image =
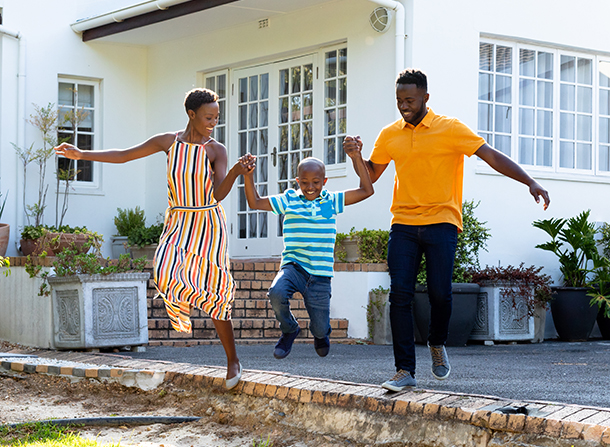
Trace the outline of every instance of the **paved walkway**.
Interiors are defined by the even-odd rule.
[[[224,364],[223,348],[214,345],[185,348],[150,347],[143,353],[121,353],[113,355],[35,350],[28,352],[39,357],[35,362],[26,358],[4,359],[1,364],[3,369],[94,378],[114,378],[125,384],[151,388],[165,382],[181,385],[190,384],[214,389],[217,393],[311,404],[310,408],[333,408],[333,414],[342,411],[359,412],[372,421],[384,416],[404,418],[405,423],[437,427],[426,432],[426,438],[437,432],[450,437],[455,424],[473,430],[468,439],[484,439],[483,446],[499,437],[517,442],[517,436],[540,440],[526,445],[538,445],[546,439],[554,439],[557,445],[610,445],[610,394],[607,383],[610,373],[610,341],[593,341],[585,343],[546,342],[539,345],[503,345],[448,348],[453,370],[448,381],[440,382],[430,378],[428,354],[425,347],[417,347],[419,388],[401,393],[388,393],[377,385],[393,373],[391,348],[386,346],[350,345],[333,345],[330,357],[322,359],[316,356],[311,345],[298,343],[288,358],[282,361],[272,359],[272,345],[239,345],[238,351],[246,372],[235,391],[223,392],[225,369],[216,365]],[[402,440],[415,434],[409,431],[395,436]],[[60,362],[79,362],[85,365],[71,364],[62,367]],[[463,445],[450,439],[444,445]],[[518,413],[505,414],[507,408]]]

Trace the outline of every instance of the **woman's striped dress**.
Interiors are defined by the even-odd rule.
[[[169,205],[165,218],[164,228],[154,260],[154,278],[159,295],[163,297],[170,320],[175,330],[182,332],[191,332],[190,308],[195,307],[205,311],[212,319],[230,320],[235,285],[230,273],[227,246],[227,229],[225,212],[213,195],[213,173],[204,145],[183,142],[176,139],[167,154],[168,201]]]

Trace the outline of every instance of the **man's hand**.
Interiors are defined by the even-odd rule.
[[[536,203],[540,203],[540,197],[541,195],[544,201],[543,209],[546,210],[550,203],[550,197],[548,193],[541,185],[534,181],[529,187],[530,192],[536,201]]]
[[[351,158],[355,156],[361,156],[361,153],[363,145],[361,138],[358,136],[353,137],[348,135],[344,139],[343,144],[343,148],[346,154]]]

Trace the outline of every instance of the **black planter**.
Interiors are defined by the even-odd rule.
[[[598,311],[597,317],[597,321],[599,329],[603,339],[606,340],[610,340],[610,318],[605,317],[605,315],[602,307],[602,309]]]
[[[586,341],[589,337],[593,329],[598,312],[598,307],[590,305],[590,298],[587,294],[587,288],[567,287],[553,287],[553,299],[551,302],[551,312],[555,328],[561,340],[566,341]]]
[[[477,301],[480,288],[479,284],[463,283],[453,283],[452,288],[453,302],[452,313],[449,326],[448,337],[446,344],[448,346],[465,346],[474,327],[477,313]],[[418,286],[416,290],[413,305],[413,312],[415,324],[417,329],[416,334],[416,342],[426,344],[429,332],[430,310],[430,306],[427,291],[424,287]]]

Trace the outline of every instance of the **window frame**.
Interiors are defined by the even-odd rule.
[[[509,105],[511,109],[510,158],[530,172],[541,178],[610,183],[610,171],[600,170],[600,148],[602,144],[600,134],[600,117],[608,117],[600,113],[599,99],[601,87],[599,65],[601,61],[610,62],[610,55],[597,53],[581,49],[569,48],[556,45],[494,37],[481,36],[479,40],[479,58],[477,68],[478,79],[484,73],[498,74],[494,68],[490,73],[481,69],[481,60],[480,49],[483,44],[494,44],[493,60],[494,64],[497,46],[512,48],[511,96]],[[524,107],[533,108],[535,119],[539,105],[535,102],[533,107],[522,106],[520,101],[522,76],[519,63],[521,50],[530,50],[536,53],[535,65],[540,52],[553,54],[552,99],[552,133],[551,140],[552,161],[551,166],[521,163],[520,159],[520,146],[519,139],[523,136],[519,127],[520,110]],[[560,167],[560,144],[562,140],[560,122],[562,110],[560,101],[561,77],[561,56],[574,57],[576,74],[578,59],[591,59],[592,74],[591,129],[591,169]],[[496,130],[493,115],[490,119],[491,131],[482,130],[481,104],[490,104],[494,108],[498,103],[495,96],[495,77],[491,89],[492,101],[481,100],[480,84],[477,88],[477,133],[487,139],[484,134],[492,135],[495,143]],[[480,159],[477,164],[477,173],[490,173],[491,169]],[[534,164],[536,157],[536,140],[538,136],[534,129]],[[572,140],[576,146],[579,141],[575,134]],[[573,112],[576,117],[579,113],[576,105]],[[537,101],[537,96],[533,99]]]
[[[59,99],[59,87],[60,83],[87,85],[93,87],[93,130],[85,133],[92,135],[92,151],[98,150],[102,147],[101,143],[102,133],[101,125],[102,105],[101,101],[102,79],[63,75],[58,75],[57,81],[58,91],[58,96],[56,104],[59,111],[61,105]],[[92,181],[74,180],[70,182],[70,194],[93,195],[103,195],[103,180],[102,163],[96,162],[92,162]],[[59,194],[64,194],[65,188],[65,181],[61,180]],[[57,133],[62,133],[59,129]]]

